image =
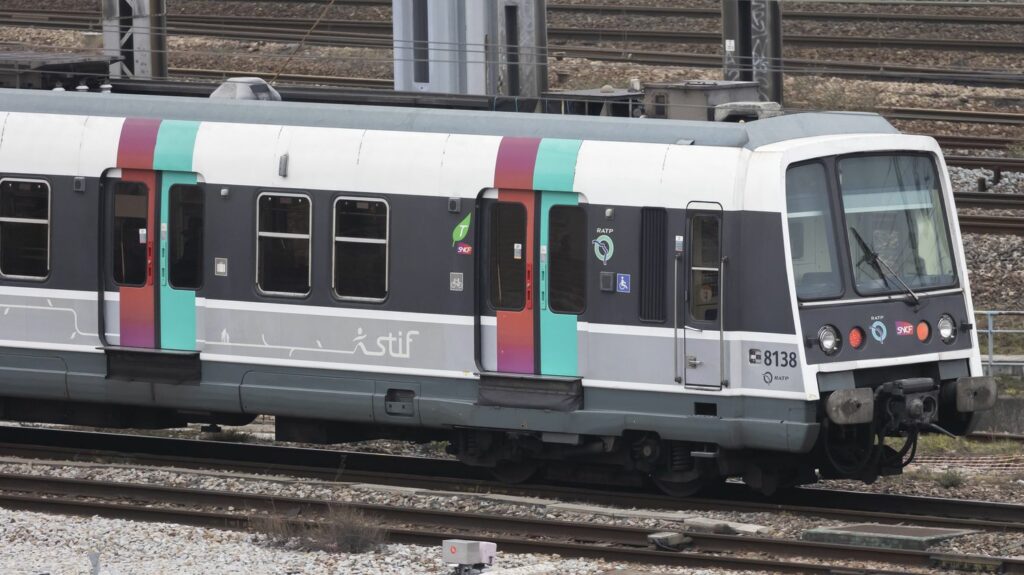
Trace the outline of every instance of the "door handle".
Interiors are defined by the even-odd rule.
[[[701,366],[704,362],[700,360],[695,356],[691,355],[686,355],[687,363],[688,368],[697,368]]]
[[[533,307],[533,297],[532,290],[533,292],[532,277],[532,265],[528,263],[526,267],[526,301],[527,309],[532,311]]]

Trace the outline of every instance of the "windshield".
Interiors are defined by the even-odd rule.
[[[824,164],[815,162],[792,167],[787,171],[786,192],[791,259],[797,294],[800,299],[817,299],[839,297],[843,291],[841,279],[838,269],[829,198],[829,188]]]
[[[923,289],[953,286],[956,280],[945,222],[937,171],[930,157],[922,155],[877,155],[843,158],[838,163],[840,186],[855,284],[858,293],[867,295],[905,291],[900,281],[911,289]]]

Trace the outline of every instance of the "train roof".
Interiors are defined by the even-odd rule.
[[[799,113],[745,123],[731,123],[476,111],[263,101],[219,100],[186,97],[39,91],[0,89],[0,112],[22,112],[117,117],[147,117],[163,119],[360,129],[545,138],[555,138],[712,146],[755,149],[761,146],[792,139],[834,134],[899,133],[888,121],[876,114],[851,112]]]

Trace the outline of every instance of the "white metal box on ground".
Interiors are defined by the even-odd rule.
[[[458,539],[443,540],[442,546],[443,550],[443,559],[446,564],[469,565],[493,565],[496,555],[496,544],[492,542],[464,540]]]

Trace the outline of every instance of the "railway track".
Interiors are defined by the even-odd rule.
[[[815,11],[797,10],[790,8],[800,2],[793,2],[783,5],[783,15],[785,19],[796,20],[857,21],[888,22],[932,22],[958,24],[997,25],[1015,25],[1024,24],[1024,18],[982,15],[907,14],[881,12],[859,13],[827,11]],[[571,4],[549,3],[547,8],[549,13],[588,13],[633,16],[658,16],[671,17],[720,18],[720,9],[647,6],[631,6],[600,4]],[[337,5],[390,7],[390,0],[335,0]],[[938,4],[945,7],[982,8],[977,3],[942,2]],[[285,0],[285,2],[304,4],[326,4],[331,0]],[[253,3],[267,2],[280,0],[247,0]],[[917,2],[922,8],[936,3]],[[1014,7],[1005,3],[1002,7]]]
[[[606,560],[696,567],[761,568],[784,572],[833,573],[838,566],[821,562],[839,559],[845,567],[852,561],[930,569],[952,566],[994,569],[1001,573],[1024,573],[1024,559],[948,554],[809,542],[801,540],[683,532],[692,542],[679,551],[652,549],[647,539],[650,529],[609,525],[392,506],[170,487],[157,485],[5,474],[0,475],[0,506],[40,512],[124,518],[220,528],[258,530],[261,517],[272,516],[295,527],[308,528],[329,520],[332,512],[340,507],[354,510],[388,531],[390,541],[434,546],[442,539],[457,536],[495,540],[503,551],[557,554],[572,557],[600,557]],[[897,573],[902,571],[872,569],[871,573]],[[209,511],[213,508],[245,510],[237,512]]]
[[[308,43],[369,47],[392,46],[392,24],[387,21],[252,17],[177,14],[168,17],[168,33],[182,35],[208,35],[248,40],[274,40],[292,43],[306,37]],[[860,47],[1000,52],[1016,52],[1021,50],[1021,42],[1008,41],[799,35],[788,34],[783,39],[786,44],[796,46],[845,48]],[[631,29],[548,27],[548,39],[553,42],[619,42],[643,44],[716,44],[721,43],[721,34],[717,32],[664,31]],[[90,12],[50,12],[0,10],[0,20],[16,24],[23,21],[33,25],[68,27],[98,31],[102,28],[99,14]]]
[[[324,20],[310,32],[314,20],[171,15],[168,27],[168,34],[201,35],[239,40],[293,42],[303,39],[310,44],[387,48],[392,46],[390,23],[376,21]],[[1024,73],[988,70],[965,70],[853,62],[826,62],[802,59],[785,59],[782,64],[789,74],[832,74],[885,79],[915,79],[923,81],[972,83],[1001,86],[1024,86]],[[1019,51],[1020,43],[965,40],[929,40],[898,38],[894,39],[816,36],[789,36],[785,42],[795,45],[848,47],[863,46],[898,49],[919,48],[928,50],[945,49],[1002,51]],[[626,61],[642,64],[672,66],[721,67],[721,56],[716,54],[695,54],[566,45],[549,48],[569,56],[609,61]],[[640,43],[717,43],[720,35],[712,33],[688,33],[558,28],[550,28],[550,41],[628,41]],[[99,15],[86,12],[49,12],[0,10],[0,24],[100,31]]]
[[[185,468],[205,468],[361,482],[447,491],[487,492],[585,502],[592,504],[656,509],[755,512],[784,512],[849,521],[894,524],[910,521],[923,526],[972,528],[1024,532],[1024,505],[852,492],[812,488],[798,488],[781,491],[770,499],[759,496],[742,485],[727,484],[709,497],[678,499],[627,486],[614,491],[548,484],[511,487],[491,480],[485,470],[464,466],[457,461],[251,444],[228,443],[118,434],[0,426],[0,452],[24,458],[58,460],[73,459]]]

